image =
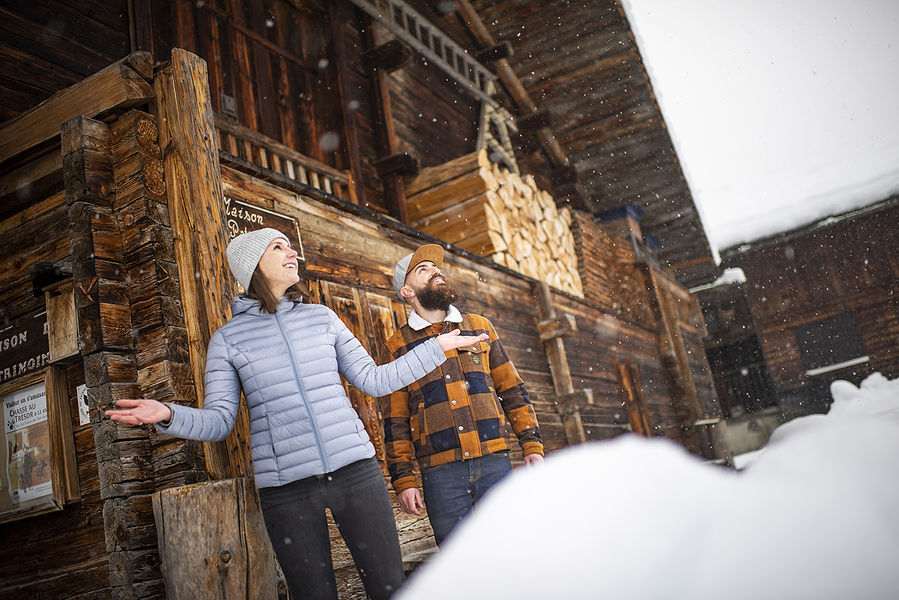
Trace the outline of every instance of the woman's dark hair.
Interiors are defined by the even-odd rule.
[[[249,289],[245,291],[247,297],[260,301],[262,311],[272,314],[276,313],[280,302],[271,291],[265,277],[257,266],[252,276]],[[287,289],[284,296],[291,301],[295,301],[304,296],[309,298],[309,291],[301,280]]]

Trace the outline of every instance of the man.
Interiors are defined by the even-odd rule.
[[[438,546],[484,493],[510,471],[508,437],[509,425],[518,437],[527,466],[543,461],[543,446],[535,414],[520,376],[508,357],[491,323],[483,316],[462,313],[452,304],[459,295],[446,281],[441,271],[444,254],[440,245],[427,244],[401,259],[395,266],[393,284],[396,294],[413,308],[406,324],[387,341],[392,357],[399,357],[424,341],[446,331],[460,329],[463,335],[488,334],[489,340],[462,349],[446,351],[447,361],[423,378],[389,397],[385,418],[386,458],[390,475],[401,508],[405,513],[420,515],[420,508],[426,506]],[[419,463],[424,498],[419,490],[413,468],[413,458]]]

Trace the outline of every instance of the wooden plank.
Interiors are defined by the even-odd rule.
[[[148,52],[139,52],[130,55],[77,84],[58,93],[34,108],[0,125],[0,163],[58,135],[62,123],[80,115],[92,117],[109,110],[129,108],[146,102],[154,96],[147,79],[152,76],[152,59]]]
[[[81,496],[72,430],[72,422],[69,405],[69,397],[66,381],[66,370],[64,366],[54,365],[48,368],[45,379],[49,426],[51,434],[51,443],[53,492],[57,503],[61,506],[80,500]]]
[[[437,166],[422,169],[418,175],[408,180],[405,185],[405,192],[407,196],[411,196],[460,175],[483,168],[489,168],[491,165],[485,149],[471,154],[466,154]]]
[[[263,521],[261,509],[251,480],[240,478],[197,484],[153,493],[153,510],[155,515],[159,549],[167,597],[176,600],[191,600],[197,598],[228,600],[268,600],[277,597],[276,562]]]
[[[62,164],[61,154],[57,150],[44,155],[38,159],[30,162],[15,170],[0,177],[0,203],[6,203],[2,200],[9,195],[15,194],[51,175],[56,174],[61,170]]]
[[[407,209],[411,220],[415,221],[453,205],[489,191],[495,191],[498,187],[497,181],[490,170],[485,168],[481,168],[430,188],[413,196],[407,195]]]

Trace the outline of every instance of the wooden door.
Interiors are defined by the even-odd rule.
[[[637,365],[628,359],[617,359],[613,359],[618,382],[622,395],[632,431],[646,437],[652,436],[645,403],[642,391],[639,369]]]
[[[321,281],[318,285],[322,302],[333,309],[379,365],[390,361],[390,356],[387,350],[386,341],[396,330],[398,325],[405,322],[405,313],[402,304],[380,294],[363,291],[347,285]],[[344,386],[353,406],[363,423],[375,448],[378,461],[384,461],[383,421],[378,400],[362,392],[343,380]]]

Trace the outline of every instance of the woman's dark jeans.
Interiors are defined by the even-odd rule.
[[[404,574],[394,515],[383,475],[376,459],[372,458],[353,463],[326,475],[310,477],[281,486],[259,489],[259,495],[266,526],[293,600],[338,599],[330,551],[330,544],[325,508],[329,508],[345,542],[351,552],[367,593],[371,599],[388,599],[404,581]]]
[[[421,472],[426,510],[435,536],[436,543],[440,545],[458,523],[469,513],[476,502],[512,470],[508,451],[500,451],[477,458],[447,463]]]

